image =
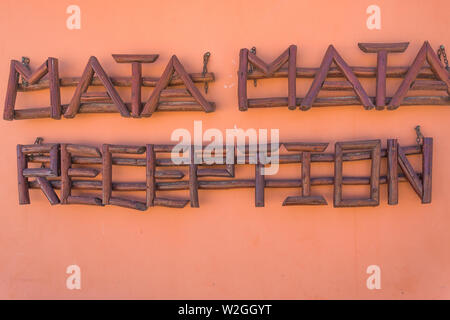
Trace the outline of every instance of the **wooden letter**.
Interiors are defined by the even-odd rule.
[[[117,92],[112,83],[109,77],[101,66],[99,62],[96,57],[92,56],[89,60],[84,71],[75,91],[74,95],[67,109],[63,115],[67,118],[73,118],[79,110],[81,102],[81,98],[82,94],[86,92],[93,79],[94,73],[96,73],[101,82],[104,86],[108,94],[119,111],[123,117],[129,117],[130,113]]]
[[[404,43],[357,43],[361,50],[367,53],[377,53],[377,61],[376,84],[376,110],[383,110],[385,106],[386,100],[386,79],[387,61],[387,57],[388,53],[400,52],[404,52],[407,48],[409,44],[408,41]]]
[[[189,176],[189,181],[190,201],[191,207],[199,207],[198,190],[198,184],[197,169],[198,167],[196,163],[195,165],[195,148],[193,144],[191,147],[190,155]]]
[[[288,144],[284,144],[288,151],[301,151],[301,162],[302,172],[301,176],[302,190],[302,196],[289,196],[283,201],[283,206],[296,205],[326,205],[327,203],[324,197],[320,195],[316,196],[311,196],[311,179],[310,175],[311,159],[311,152],[323,152],[327,147],[329,143],[314,143],[310,144],[304,143],[290,143]]]
[[[372,102],[363,88],[356,76],[350,68],[332,45],[330,45],[327,50],[323,59],[320,67],[308,92],[300,105],[302,110],[307,110],[311,108],[326,78],[332,63],[334,61],[338,68],[343,74],[347,80],[351,83],[352,87],[365,109],[372,109],[374,106]]]
[[[381,144],[380,140],[369,140],[367,141],[345,142],[337,142],[335,145],[335,166],[334,189],[334,207],[350,207],[373,206],[379,206],[379,192],[380,170],[381,148]],[[366,199],[342,199],[343,169],[343,156],[345,150],[353,151],[370,150],[372,162],[370,181],[370,198]]]
[[[388,205],[396,205],[398,202],[398,144],[397,139],[387,139],[387,166],[388,174],[387,172],[388,192]]]
[[[155,176],[155,167],[156,161],[154,147],[152,144],[146,146],[146,201],[147,207],[154,206],[154,202],[156,189]]]

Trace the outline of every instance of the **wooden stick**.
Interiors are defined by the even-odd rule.
[[[282,143],[286,149],[287,151],[314,152],[322,152],[327,148],[329,143],[320,143],[300,142],[291,142],[287,143]]]
[[[29,204],[30,202],[28,186],[28,180],[23,174],[23,170],[28,167],[27,166],[28,162],[26,157],[25,156],[22,151],[22,145],[17,145],[17,165],[18,187],[19,203],[20,205],[25,204]]]
[[[327,205],[327,203],[324,197],[320,195],[318,196],[289,196],[284,200],[282,205],[284,206],[301,205]]]
[[[162,89],[160,96],[162,98],[181,98],[192,97],[188,90],[184,88],[167,88],[163,90]]]
[[[100,172],[100,171],[94,168],[70,168],[68,171],[68,175],[71,177],[88,177],[92,178],[97,177]]]
[[[67,204],[81,204],[90,205],[103,206],[102,201],[100,198],[88,196],[69,196],[67,199]]]
[[[406,156],[399,144],[398,145],[398,162],[401,168],[414,190],[422,200],[423,190],[422,185],[420,180],[418,176],[415,172],[414,169],[411,164],[406,157]]]
[[[196,102],[192,101],[167,101],[163,102],[160,102],[158,106],[158,111],[204,111],[201,105]],[[19,120],[29,119],[48,118],[50,117],[50,107],[45,107],[43,108],[29,108],[25,109],[15,110],[15,115],[14,119]],[[86,103],[87,104],[81,104],[78,113],[119,113],[115,105],[110,103],[94,103],[90,104]],[[215,109],[215,103],[209,102],[211,108]],[[63,110],[67,110],[67,105],[62,105]],[[126,106],[130,105],[127,102]]]
[[[292,110],[296,109],[296,64],[297,48],[294,44],[289,47],[288,74],[288,108]]]
[[[61,100],[60,96],[59,77],[58,63],[58,59],[49,57],[47,61],[47,64],[49,76],[50,97],[51,113],[51,118],[56,119],[61,119]]]
[[[342,200],[342,194],[343,172],[343,149],[341,145],[337,142],[335,144],[335,153],[334,176],[334,192],[333,201],[334,207],[338,207],[341,204]]]
[[[184,177],[184,173],[182,171],[178,170],[156,170],[155,173],[155,178],[164,179],[181,179]]]
[[[380,177],[381,159],[381,140],[374,140],[376,146],[372,146],[371,156],[372,162],[371,168],[370,183],[370,197],[371,205],[378,206],[380,201],[379,196]]]
[[[255,188],[255,179],[235,179],[233,180],[227,179],[225,180],[198,180],[199,189],[206,190],[219,190],[249,188]],[[301,187],[302,183],[301,179],[265,179],[265,188],[297,188]],[[156,183],[156,187],[157,191],[166,191],[189,190],[189,181],[177,181],[171,182],[165,181]],[[117,182],[112,184],[112,191],[146,191],[146,182]],[[102,181],[90,180],[72,180],[72,189],[81,190],[102,190]],[[342,185],[370,185],[370,177],[343,177],[342,181]],[[311,178],[311,186],[334,186],[334,177],[329,177],[323,177]],[[61,180],[48,180],[53,188],[57,189],[61,188]],[[40,187],[35,179],[33,180],[28,183],[29,187],[35,189]],[[403,174],[399,174],[399,182],[408,182],[407,178]],[[380,176],[380,184],[387,184],[387,176]],[[420,179],[422,174],[416,173]]]
[[[10,66],[10,70],[8,80],[7,90],[5,100],[5,105],[4,109],[3,118],[5,120],[13,120],[14,118],[14,110],[17,93],[18,85],[18,74],[15,67],[15,62],[11,60]]]
[[[361,103],[356,96],[341,96],[339,97],[326,97],[316,98],[312,106],[315,107],[344,106],[361,105]],[[446,96],[412,96],[403,98],[402,106],[425,105],[450,105],[450,97]],[[287,97],[274,97],[272,98],[256,98],[248,99],[248,108],[260,108],[283,107],[289,106]],[[297,105],[302,103],[303,99],[301,98],[297,98]],[[392,98],[386,98],[387,104]],[[370,97],[371,100],[374,100],[374,97]]]
[[[107,144],[103,144],[102,147],[102,201],[103,205],[108,205],[110,202],[112,191],[112,157],[111,153]]]
[[[198,166],[195,162],[195,149],[194,145],[191,146],[190,155],[189,176],[189,183],[190,199],[190,203],[191,207],[199,207],[198,190],[198,185],[197,170]]]
[[[363,52],[368,53],[377,53],[383,51],[395,53],[400,53],[404,52],[407,48],[409,44],[409,42],[402,42],[400,43],[358,43],[358,46]]]
[[[68,203],[68,199],[71,194],[71,181],[69,173],[69,170],[71,166],[71,155],[69,151],[67,149],[67,144],[61,144],[61,192],[60,194],[61,198],[61,202],[62,204],[66,204]]]
[[[447,89],[447,85],[444,81],[436,80],[420,80],[416,79],[413,83],[410,89],[410,90],[414,91],[415,90],[427,90],[446,91]]]
[[[112,54],[112,56],[117,63],[132,63],[136,62],[141,63],[152,63],[156,61],[160,55],[156,54]]]
[[[430,90],[442,91],[447,91],[447,86],[444,81],[436,80],[420,80],[416,79],[413,83],[410,89],[412,91],[425,90],[432,91]],[[322,90],[327,91],[353,91],[353,88],[350,82],[346,81],[347,80],[341,81],[331,81],[325,80],[322,86]]]
[[[265,178],[261,171],[264,167],[264,165],[260,163],[259,158],[255,166],[255,207],[264,207],[264,198]]]
[[[160,101],[159,105],[158,106],[157,111],[204,111],[203,107],[201,105],[194,101]],[[208,102],[211,108],[211,110],[215,110],[215,103],[211,102]]]
[[[101,158],[101,154],[98,148],[90,146],[85,145],[73,144],[67,144],[66,147],[67,151],[73,155],[84,156],[90,156],[97,157]]]
[[[413,83],[410,89],[411,91],[426,90],[447,91],[447,86],[444,81],[436,80],[418,80],[416,79]],[[327,91],[353,91],[353,88],[350,82],[346,81],[329,81],[327,80],[323,82],[322,90]]]
[[[201,177],[230,177],[230,173],[227,169],[209,168],[198,168],[197,173],[198,176]]]
[[[157,206],[161,206],[175,208],[184,208],[187,204],[189,201],[190,200],[178,199],[173,199],[157,197],[157,198],[154,199],[154,205]]]
[[[107,92],[86,92],[81,95],[80,101],[82,104],[87,103],[112,103],[112,101],[110,97]]]
[[[50,168],[26,168],[22,170],[23,175],[26,177],[57,177],[58,175],[53,172]]]
[[[146,147],[144,146],[121,145],[109,145],[108,148],[110,153],[114,153],[133,154],[142,154],[146,152]]]
[[[240,50],[239,60],[238,83],[238,95],[239,111],[245,111],[248,109],[247,90],[248,65],[248,60],[249,50],[244,48]]]
[[[376,110],[383,110],[385,106],[386,100],[386,79],[387,57],[387,51],[382,50],[377,53],[377,69],[376,92]]]
[[[305,197],[309,197],[311,192],[310,177],[310,162],[311,156],[310,152],[302,152],[301,157],[302,155],[302,169],[301,173],[302,179],[302,196]]]
[[[436,80],[420,80],[416,79],[413,83],[410,89],[411,91],[426,90],[447,91],[447,86],[444,81]],[[352,87],[351,83],[345,80],[343,81],[329,81],[327,80],[323,82],[322,90],[327,91],[353,91],[353,87]]]
[[[49,153],[54,144],[50,144],[46,143],[47,144],[41,144],[23,145],[22,147],[22,151],[24,154],[39,153]]]
[[[137,158],[127,158],[113,157],[111,162],[115,165],[138,166],[146,166],[146,162],[145,159]],[[347,153],[343,155],[343,161],[354,161],[371,159],[371,153],[366,151]],[[73,156],[71,161],[75,164],[91,165],[94,164],[102,164],[102,157],[87,157]],[[311,153],[311,162],[334,162],[335,155],[332,153]],[[279,164],[297,163],[301,163],[301,158],[300,154],[283,154],[279,156]],[[402,147],[404,153],[407,155],[421,154],[422,152],[420,147],[416,145],[410,146]],[[170,158],[159,158],[155,160],[157,166],[173,166],[175,165]],[[27,160],[30,162],[44,163],[48,163],[50,160],[48,156],[34,156]],[[168,152],[174,147],[171,145],[154,145],[155,152]],[[387,149],[381,149],[381,157],[387,157]],[[291,143],[279,143],[286,145]],[[188,166],[182,164],[176,166]],[[300,145],[301,147],[302,143],[294,143]]]
[[[433,138],[425,137],[423,139],[423,145],[422,172],[423,188],[422,203],[431,203],[432,193],[432,168],[433,146]]]
[[[46,178],[42,177],[37,177],[36,179],[40,187],[44,194],[47,198],[51,205],[59,204],[61,202],[60,201],[54,190],[51,185]]]
[[[18,83],[18,91],[25,92],[47,89],[49,88],[49,81],[45,79],[41,79],[38,83],[32,85],[24,86]],[[215,81],[214,73],[189,73],[190,76],[194,83],[202,83],[211,82]],[[82,79],[79,77],[62,77],[59,81],[61,87],[76,87]],[[131,87],[131,77],[110,77],[111,81],[115,87]],[[142,77],[142,87],[155,87],[160,79],[156,77]],[[176,75],[174,75],[171,82],[168,86],[175,86],[183,84],[182,80]],[[99,78],[94,76],[91,83],[92,86],[96,86],[103,85]],[[432,75],[429,74],[427,69],[425,68],[421,78],[430,78]],[[287,69],[286,71],[286,78],[287,76]]]
[[[50,161],[50,169],[53,175],[58,176],[59,176],[59,144],[53,144],[49,151]]]
[[[351,83],[350,82],[346,80],[340,81],[331,81],[325,80],[322,85],[322,90],[327,91],[353,91],[353,87]]]
[[[253,70],[253,72],[247,74],[248,80],[257,80],[269,78],[288,78],[288,68],[281,68],[269,76],[258,70]],[[361,78],[376,78],[377,71],[377,67],[370,67],[354,66],[350,68],[355,75]],[[386,74],[386,78],[404,78],[409,69],[409,66],[393,66],[391,67],[387,67]],[[321,68],[302,67],[297,67],[296,77],[302,79],[315,78]],[[430,67],[425,66],[421,68],[417,78],[424,79],[434,79],[435,77]],[[334,78],[341,78],[345,75],[336,67],[330,67],[327,77]],[[19,91],[22,89],[19,85]],[[62,78],[60,82],[64,82]],[[28,90],[33,89],[27,87]],[[65,81],[68,82],[69,78]]]
[[[146,146],[146,203],[147,207],[154,206],[156,189],[155,172],[156,174],[155,168],[156,168],[154,147],[151,143]]]
[[[110,197],[109,202],[109,204],[137,210],[143,211],[147,210],[147,206],[143,203],[139,201],[130,200],[122,198],[116,197]]]
[[[388,205],[394,205],[398,204],[398,156],[397,158],[398,152],[398,144],[397,139],[387,139],[387,165],[388,197]]]
[[[132,62],[132,66],[131,89],[131,113],[132,117],[136,117],[135,118],[140,116],[141,108],[141,96],[142,74],[142,66],[140,62]]]

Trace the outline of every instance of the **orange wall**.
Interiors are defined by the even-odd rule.
[[[146,119],[126,119],[117,115],[80,115],[71,120],[0,121],[1,150],[0,221],[0,298],[161,298],[166,299],[201,298],[309,299],[324,298],[450,298],[450,250],[448,182],[450,178],[450,151],[448,147],[450,110],[447,106],[404,107],[392,112],[364,111],[362,107],[319,108],[306,112],[290,111],[285,108],[239,112],[237,105],[237,80],[239,48],[256,46],[260,56],[269,62],[291,44],[298,45],[298,66],[318,67],[328,44],[332,43],[350,65],[375,65],[377,56],[359,51],[357,42],[388,42],[411,41],[406,53],[389,56],[389,65],[409,65],[423,42],[428,39],[435,50],[441,43],[450,47],[448,15],[450,2],[442,0],[374,1],[210,1],[78,1],[17,1],[3,0],[0,5],[0,30],[3,44],[0,48],[0,101],[4,101],[10,60],[28,56],[34,69],[49,56],[58,57],[61,76],[80,76],[89,56],[96,55],[109,75],[130,75],[130,66],[114,63],[111,53],[160,53],[159,61],[144,68],[144,75],[159,77],[171,54],[177,54],[189,72],[201,72],[204,51],[212,52],[209,68],[217,76],[207,97],[218,104],[216,113],[158,113]],[[323,194],[330,205],[321,207],[281,207],[282,199],[297,192],[292,189],[271,189],[266,191],[266,208],[255,208],[253,190],[200,191],[200,208],[171,209],[156,207],[142,213],[118,207],[50,206],[40,191],[31,191],[31,205],[18,206],[15,145],[31,143],[39,135],[49,142],[68,142],[98,145],[102,143],[167,143],[175,128],[193,129],[193,120],[202,120],[204,128],[279,128],[282,141],[330,142],[329,153],[336,141],[381,138],[384,146],[387,138],[398,138],[402,145],[415,144],[414,126],[420,124],[425,135],[434,137],[433,203],[423,206],[408,184],[401,184],[398,206],[388,206],[386,185],[381,187],[380,207],[339,209],[332,206],[332,187],[313,188],[313,192]],[[249,87],[250,94],[262,96],[286,95],[286,80],[258,82],[258,92]],[[49,106],[48,90],[37,93],[20,94],[16,105]],[[375,3],[381,7],[382,30],[369,31],[366,26],[366,7]],[[73,264],[80,265],[82,274],[82,290],[66,289],[66,267]],[[66,9],[71,3],[81,6],[81,30],[68,30]],[[381,267],[381,290],[368,290],[366,268],[374,264]],[[331,166],[313,166],[313,174],[324,174]],[[63,102],[67,103],[74,88],[63,90]],[[304,95],[308,82],[298,85],[298,95]],[[129,101],[129,90],[119,90],[124,95]],[[390,96],[395,88],[389,86]],[[373,85],[367,90],[373,94]]]

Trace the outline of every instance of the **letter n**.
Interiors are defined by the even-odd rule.
[[[410,184],[423,203],[431,203],[432,183],[432,163],[433,139],[425,136],[421,147],[422,159],[422,173],[421,177],[416,173],[413,167],[407,158],[403,148],[401,148],[396,139],[390,139],[387,141],[388,175],[387,179],[388,185],[388,203],[395,206],[398,202],[398,164]]]

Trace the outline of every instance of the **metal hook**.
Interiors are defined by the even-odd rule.
[[[34,144],[42,144],[42,143],[44,139],[41,137],[37,137],[35,140]]]
[[[417,143],[420,147],[423,143],[423,139],[424,137],[422,133],[421,134],[421,129],[420,125],[418,125],[413,129],[415,129],[417,137],[416,140]]]
[[[257,47],[253,46],[250,51],[252,54],[256,55],[256,48]],[[249,73],[252,73],[254,69],[254,66],[251,64],[250,63]],[[257,79],[254,79],[254,87],[257,87]]]
[[[208,72],[207,67],[207,65],[209,61],[210,55],[211,55],[210,52],[205,52],[203,56],[203,68],[202,75],[204,78],[207,72]],[[204,86],[204,90],[206,95],[208,92],[208,82],[205,81]]]
[[[41,137],[37,137],[35,140],[34,144],[42,144],[42,143],[44,139]],[[43,161],[41,164],[41,168],[45,168],[45,164]],[[42,156],[44,154],[39,153],[38,156]]]
[[[450,71],[449,63],[447,57],[444,45],[440,45],[439,49],[437,50],[437,54],[440,61],[442,56],[445,67],[447,71]]]
[[[29,70],[30,70],[29,63],[30,65],[30,58],[23,56],[21,61],[24,66]],[[28,83],[23,77],[22,75],[22,86],[26,87],[27,85],[28,87]]]

